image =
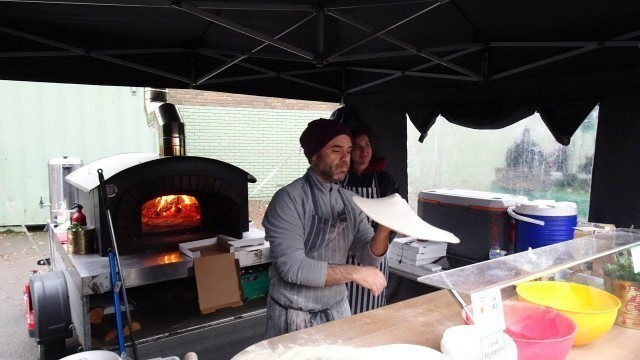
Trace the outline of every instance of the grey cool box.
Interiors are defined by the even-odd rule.
[[[475,262],[488,260],[489,249],[494,241],[500,244],[501,249],[511,253],[513,249],[513,240],[510,235],[512,223],[511,219],[506,210],[509,206],[515,206],[517,201],[526,201],[527,197],[514,195],[461,189],[433,189],[420,192],[417,205],[417,213],[420,218],[432,225],[452,233],[460,239],[460,244],[448,244],[447,255]]]

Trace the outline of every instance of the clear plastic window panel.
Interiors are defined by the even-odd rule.
[[[636,246],[640,246],[640,231],[631,229],[618,229],[614,231],[604,232],[575,239],[491,260],[486,261],[463,267],[420,277],[417,281],[436,287],[453,290],[460,293],[469,294],[495,287],[503,288],[520,283],[556,273],[566,275],[568,268],[626,249]]]

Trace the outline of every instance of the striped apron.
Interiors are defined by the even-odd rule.
[[[274,266],[270,266],[271,280],[269,297],[267,301],[267,314],[266,339],[279,335],[317,325],[351,315],[344,285],[336,285],[319,288],[285,282],[277,273]],[[314,213],[306,234],[304,242],[305,255],[309,258],[333,264],[344,264],[344,260],[353,239],[353,232],[346,219],[353,219],[353,209],[349,206],[342,192],[340,195],[345,205],[345,211],[335,219],[318,216],[317,194],[308,178],[306,178],[310,190]]]
[[[352,314],[356,314],[381,307],[386,305],[386,287],[378,296],[374,296],[369,289],[362,287],[353,281],[347,284],[349,302]],[[364,198],[380,198],[379,187],[378,189],[376,176],[374,175],[371,187],[354,187],[342,185],[346,189],[352,191]],[[388,264],[386,255],[378,267],[380,271],[384,274],[386,279],[388,279]],[[355,257],[350,254],[347,258],[347,264],[362,266]],[[368,218],[370,225],[375,226],[374,222]],[[345,179],[345,183],[349,179]]]

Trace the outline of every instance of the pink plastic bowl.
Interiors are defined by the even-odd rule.
[[[576,324],[567,316],[553,309],[529,303],[510,301],[503,302],[506,327],[505,332],[514,339],[518,352],[518,360],[532,360],[536,359],[553,360],[564,360],[571,349],[574,336],[577,330]],[[468,318],[463,309],[462,314],[465,323],[469,324]]]

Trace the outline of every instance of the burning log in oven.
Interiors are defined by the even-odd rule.
[[[148,201],[142,205],[141,212],[142,219],[141,220],[143,233],[153,233],[185,229],[201,226],[201,220],[200,205],[195,197],[187,195],[166,195]]]

